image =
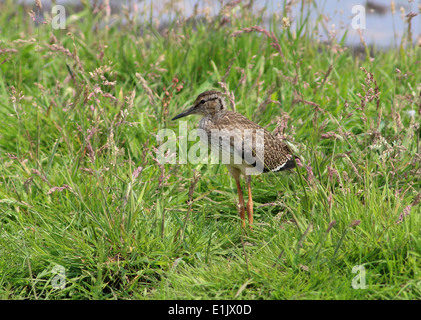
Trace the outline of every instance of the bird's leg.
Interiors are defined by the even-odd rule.
[[[240,177],[235,177],[239,199],[240,217],[242,220],[242,224],[245,229],[245,208],[244,199],[240,183],[239,178]]]
[[[253,220],[253,203],[251,189],[251,176],[249,175],[245,177],[247,178],[246,179],[248,191],[248,195],[247,210],[248,215],[249,227],[252,228]]]

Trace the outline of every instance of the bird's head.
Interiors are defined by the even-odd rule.
[[[225,99],[222,93],[217,91],[207,91],[200,94],[196,99],[193,106],[174,117],[172,120],[175,120],[192,114],[196,114],[204,116],[210,116],[212,117],[219,113],[224,111],[227,109]]]

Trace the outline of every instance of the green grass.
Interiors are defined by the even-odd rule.
[[[421,295],[420,142],[420,47],[405,46],[398,50],[376,51],[370,57],[355,55],[338,40],[328,44],[318,43],[316,35],[321,20],[310,22],[304,18],[295,31],[282,27],[281,17],[273,17],[266,29],[273,33],[272,39],[257,31],[231,36],[234,32],[257,25],[265,26],[262,13],[239,6],[235,15],[208,17],[198,14],[197,19],[182,20],[178,15],[165,26],[158,26],[144,9],[135,21],[124,22],[125,11],[106,28],[106,10],[95,12],[87,6],[76,12],[68,7],[66,30],[54,30],[49,23],[36,25],[27,14],[30,9],[8,1],[0,5],[1,46],[0,57],[0,299],[419,299]],[[203,91],[213,88],[221,90],[222,80],[235,96],[236,110],[272,131],[278,128],[301,159],[303,166],[290,173],[261,175],[253,178],[256,223],[253,232],[242,230],[237,211],[235,184],[223,165],[159,164],[155,161],[156,135],[159,129],[169,128],[178,132],[178,121],[169,121]],[[353,289],[353,267],[363,265],[366,272],[366,289]],[[54,288],[58,275],[52,271],[57,264],[65,270],[65,288]],[[198,119],[192,116],[188,121],[191,129],[196,127]],[[280,47],[273,46],[275,36]]]

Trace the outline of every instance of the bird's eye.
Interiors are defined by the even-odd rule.
[[[200,103],[200,104],[204,104],[205,102],[205,100],[201,100]]]

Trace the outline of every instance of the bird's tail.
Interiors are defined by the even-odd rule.
[[[294,169],[296,166],[296,162],[299,162],[300,160],[301,159],[297,156],[293,156],[288,160],[287,161],[281,168],[275,171],[272,172],[275,172],[287,170]]]

